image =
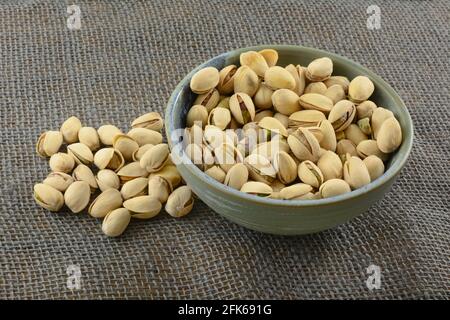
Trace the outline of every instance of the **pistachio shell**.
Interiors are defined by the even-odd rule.
[[[122,187],[120,191],[122,198],[125,200],[139,196],[145,195],[147,194],[148,186],[149,179],[145,177],[139,177],[132,180],[125,182]]]
[[[321,94],[315,93],[306,93],[299,97],[299,102],[300,106],[307,110],[316,110],[322,112],[327,113],[331,111],[333,107],[333,101],[329,98]]]
[[[218,85],[220,77],[219,72],[216,68],[212,67],[206,67],[196,72],[191,79],[190,83],[190,87],[193,92],[197,94],[201,94],[205,93],[214,88]]]
[[[343,89],[346,94],[348,91],[349,83],[350,83],[347,77],[343,76],[331,76],[330,78],[324,81],[328,88],[334,85],[340,85]]]
[[[342,162],[337,154],[331,151],[327,151],[318,159],[317,165],[321,171],[323,175],[325,181],[333,179],[340,179],[342,176],[343,165]]]
[[[254,120],[254,122],[258,123],[259,122],[264,118],[267,117],[273,117],[274,114],[272,110],[259,110],[258,112],[257,110]]]
[[[313,188],[310,185],[302,183],[298,183],[284,188],[280,191],[280,195],[282,199],[289,200],[296,200],[300,199],[307,194],[311,192]]]
[[[83,164],[79,164],[74,170],[72,174],[74,180],[77,181],[83,181],[87,182],[90,188],[91,192],[94,192],[98,187],[98,183],[97,185],[96,179],[91,169],[87,166]]]
[[[110,188],[104,191],[93,201],[89,207],[88,211],[90,215],[96,218],[102,218],[106,216],[110,212],[115,209],[122,207],[122,198],[120,193],[118,190]]]
[[[175,188],[181,183],[181,177],[178,171],[174,165],[167,165],[164,167],[159,171],[155,173],[151,173],[149,177],[150,180],[153,176],[160,176],[169,181],[172,187]]]
[[[255,146],[255,147],[251,152],[251,154],[258,154],[270,160],[273,160],[273,158],[276,153],[280,151],[289,152],[289,146],[284,139],[273,139],[270,141],[261,143]]]
[[[79,142],[87,146],[91,151],[95,151],[100,148],[100,139],[96,129],[92,127],[83,127],[78,131],[78,136]]]
[[[258,52],[264,57],[268,66],[271,67],[275,66],[277,64],[278,58],[279,56],[277,51],[273,49],[264,49]]]
[[[318,126],[321,121],[327,118],[325,116],[322,112],[315,110],[302,110],[294,113],[289,116],[289,128],[298,129],[299,127],[303,127],[305,128],[307,127]]]
[[[156,172],[160,170],[168,161],[170,152],[167,144],[157,144],[148,150],[142,157],[139,162],[141,167],[150,172]]]
[[[312,61],[308,66],[306,72],[306,77],[311,81],[323,81],[328,79],[331,75],[333,71],[333,63],[331,59],[327,57],[322,57],[324,58],[319,58]]]
[[[73,116],[69,118],[61,125],[60,132],[62,133],[64,141],[69,144],[74,143],[78,141],[78,133],[81,127],[82,127],[81,122],[77,117]]]
[[[219,165],[227,173],[233,165],[237,163],[243,163],[243,157],[239,150],[232,144],[225,143],[214,149],[215,163]]]
[[[172,192],[169,197],[165,206],[165,210],[170,216],[178,218],[187,215],[192,209],[194,204],[194,200],[193,195],[191,189],[187,186],[181,186]]]
[[[242,66],[238,68],[234,77],[234,93],[245,93],[252,97],[254,96],[258,89],[260,85],[260,80],[257,75],[250,67],[246,66]]]
[[[99,127],[97,131],[100,140],[103,145],[112,146],[114,136],[122,133],[120,129],[113,125],[104,125],[100,127]]]
[[[335,104],[341,100],[344,100],[346,96],[345,92],[342,86],[337,84],[327,88],[325,92],[322,94],[329,98],[333,101],[333,104]]]
[[[194,164],[200,167],[202,166],[203,162],[203,151],[202,147],[196,144],[190,144],[186,146],[185,151],[185,152],[188,157],[192,162]]]
[[[158,200],[152,196],[139,196],[134,198],[127,200],[123,202],[123,206],[128,209],[132,218],[145,219],[149,219],[157,215],[161,211],[162,205]]]
[[[217,165],[215,165],[209,168],[210,169],[205,170],[205,173],[217,181],[221,183],[223,183],[225,180],[226,176],[226,172]]]
[[[248,180],[249,173],[247,167],[242,163],[236,163],[229,169],[226,175],[224,182],[224,184],[230,187],[235,189],[240,190],[244,183],[246,183]]]
[[[272,100],[272,96],[274,92],[274,91],[263,83],[262,83],[259,87],[253,98],[255,106],[260,109],[269,109],[273,106]]]
[[[297,175],[297,165],[293,158],[285,151],[280,151],[275,154],[273,161],[273,166],[277,174],[279,181],[284,184],[288,184],[292,182],[296,179]]]
[[[204,105],[208,112],[210,111],[217,106],[220,100],[220,95],[217,89],[211,89],[211,90],[203,94],[199,95],[196,99],[193,104],[196,105]]]
[[[296,157],[301,161],[306,160],[310,160],[314,162],[318,160],[319,156],[320,146],[318,141],[312,133],[308,130],[300,127],[296,131],[289,135],[287,141],[291,150]]]
[[[151,144],[155,145],[158,144],[162,142],[162,137],[161,133],[149,129],[141,128],[133,128],[126,134],[130,137],[135,141],[137,142],[139,146],[142,146],[146,144]]]
[[[196,124],[203,128],[207,123],[208,119],[208,111],[205,106],[201,105],[193,105],[190,109],[187,114],[186,123],[188,127],[192,127],[195,123]]]
[[[351,191],[350,187],[346,181],[339,179],[330,179],[322,184],[319,190],[319,192],[322,198],[327,198],[337,196]]]
[[[305,89],[306,81],[306,75],[305,77],[306,69],[299,65],[295,66],[291,64],[285,67],[285,68],[293,77],[295,81],[295,88],[292,90],[299,96],[303,94]]]
[[[353,156],[357,156],[358,154],[356,149],[356,145],[351,141],[347,139],[343,139],[338,141],[336,149],[336,154],[340,156],[348,153]]]
[[[125,162],[123,157],[121,153],[113,148],[104,148],[97,151],[94,156],[94,163],[98,169],[109,169],[117,171],[122,168]]]
[[[147,144],[142,146],[140,148],[133,153],[132,157],[133,161],[140,161],[140,160],[145,153],[152,147],[155,146],[151,144]]]
[[[230,97],[230,110],[235,120],[242,125],[254,120],[255,114],[255,108],[252,100],[248,94],[241,92],[239,92]]]
[[[272,98],[272,103],[276,111],[288,116],[289,116],[296,112],[300,110],[299,100],[299,96],[291,90],[287,89],[278,89],[273,93]]]
[[[117,189],[121,188],[120,187],[120,180],[117,174],[113,171],[109,169],[102,169],[97,172],[96,180],[100,190],[104,191],[110,188]]]
[[[264,77],[264,75],[266,71],[269,67],[265,59],[260,53],[253,51],[246,51],[248,52],[241,53],[240,56],[240,64],[243,66],[247,66],[251,68],[259,77]]]
[[[49,157],[58,152],[63,142],[63,134],[59,131],[47,131],[40,136],[36,145],[36,152],[42,157]]]
[[[344,131],[346,139],[347,139],[353,142],[353,144],[357,146],[361,141],[366,140],[368,139],[367,135],[364,134],[361,130],[358,125],[354,124],[350,124]]]
[[[122,182],[124,182],[140,177],[147,177],[148,175],[148,171],[144,168],[141,167],[140,162],[131,162],[122,167],[117,173],[117,174]]]
[[[361,131],[368,136],[371,136],[372,134],[372,128],[370,123],[370,119],[368,118],[363,118],[359,120],[358,120],[357,124]]]
[[[266,197],[270,196],[273,190],[270,186],[264,183],[255,181],[249,181],[244,184],[240,190],[242,192],[262,197]]]
[[[56,189],[46,184],[39,183],[34,185],[34,198],[37,204],[46,209],[50,211],[54,211],[55,212],[60,210],[64,203],[64,199],[62,193]]]
[[[133,153],[137,151],[139,148],[139,146],[137,142],[127,135],[123,134],[117,134],[113,139],[113,147],[121,153],[124,158],[125,161],[131,161],[133,156]]]
[[[324,119],[320,121],[318,125],[321,130],[323,134],[323,139],[319,142],[321,147],[327,150],[333,151],[333,153],[336,149],[337,140],[336,139],[336,135],[333,127],[330,122],[326,119]]]
[[[294,90],[296,86],[295,78],[285,69],[278,66],[274,66],[267,69],[264,75],[264,79],[267,86],[274,90],[281,89],[285,89]]]
[[[379,130],[384,122],[386,120],[394,117],[394,115],[390,110],[380,107],[373,111],[371,119],[371,126],[374,140],[375,139],[377,139]]]
[[[102,223],[102,230],[104,234],[110,237],[116,237],[121,235],[126,229],[131,219],[131,216],[128,210],[124,208],[118,208],[108,213],[105,217]]]
[[[131,124],[132,128],[144,128],[156,131],[160,131],[163,127],[163,120],[161,116],[158,112],[149,112],[135,119]]]
[[[93,163],[93,159],[94,157],[92,151],[85,145],[81,143],[75,143],[67,146],[67,153],[72,156],[77,164],[85,164],[87,165]]]
[[[371,179],[371,181],[373,181],[382,175],[383,175],[385,168],[383,161],[375,155],[371,155],[362,160],[364,161],[363,162],[367,168],[368,171]]]
[[[43,184],[44,184],[48,185],[58,190],[59,191],[63,192],[67,189],[69,185],[73,183],[73,178],[69,175],[65,173],[61,172],[51,172],[43,182]]]
[[[214,125],[222,130],[225,130],[229,125],[231,121],[231,115],[230,110],[223,108],[214,108],[210,113],[208,119],[208,124],[210,125]]]
[[[235,65],[231,65],[224,67],[219,73],[219,82],[217,87],[220,94],[224,94],[224,95],[232,93],[234,89],[234,77],[237,70],[237,66]]]
[[[308,161],[303,161],[298,168],[298,176],[302,182],[303,182],[317,189],[324,181],[324,177],[319,167],[317,166],[312,162],[307,160]]]
[[[304,91],[304,94],[310,93],[314,93],[319,94],[324,96],[327,91],[327,86],[322,82],[310,82],[306,87]]]
[[[372,115],[376,108],[377,110],[377,106],[373,101],[367,100],[363,102],[356,106],[357,113],[357,117],[358,119],[369,118],[369,120],[372,116]]]
[[[393,152],[398,149],[402,142],[402,132],[401,127],[399,123],[396,118],[392,117],[385,120],[382,124],[378,132],[377,141],[378,148],[385,153],[389,153]]]
[[[364,140],[360,142],[356,148],[357,154],[357,155],[363,159],[371,155],[374,155],[385,161],[388,159],[388,154],[387,154],[383,152],[379,149],[377,141],[368,139],[370,140]]]
[[[259,121],[258,125],[263,129],[268,130],[275,133],[276,134],[281,134],[282,136],[287,137],[288,136],[287,129],[276,119],[272,117],[266,117]]]
[[[364,163],[359,157],[351,156],[344,164],[343,168],[344,180],[349,184],[351,188],[356,189],[361,187],[371,182],[369,173]]]
[[[356,107],[351,101],[347,100],[341,100],[333,106],[329,114],[328,119],[332,125],[336,132],[343,131],[352,123],[354,118],[356,114]]]
[[[160,176],[154,176],[148,180],[148,194],[153,197],[157,199],[162,203],[166,203],[166,200],[167,202],[169,196],[173,190],[171,185],[170,184],[167,180]]]
[[[91,191],[89,184],[85,181],[76,181],[69,186],[64,194],[64,200],[66,205],[73,213],[77,213],[83,210],[88,204],[90,199]]]
[[[49,164],[50,167],[53,172],[57,172],[70,173],[75,165],[75,162],[73,157],[65,153],[59,152],[54,154],[50,157]]]
[[[183,138],[183,143],[186,145],[190,143],[194,143],[200,145],[202,145],[204,140],[202,127],[199,126],[194,124],[191,128],[185,128],[185,130]],[[210,126],[219,130],[221,130],[220,129],[214,126]],[[205,126],[205,130],[207,126]]]
[[[288,128],[289,124],[289,118],[288,116],[278,112],[273,115],[273,117],[279,121],[283,126],[283,127]]]
[[[348,91],[349,99],[356,103],[368,100],[374,91],[374,85],[373,83],[368,77],[364,76],[357,76],[350,82]]]

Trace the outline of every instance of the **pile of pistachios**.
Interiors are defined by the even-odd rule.
[[[186,126],[183,139],[185,152],[194,164],[217,181],[246,193],[278,199],[318,199],[336,196],[360,188],[381,176],[385,170],[385,164],[391,153],[398,149],[402,141],[402,130],[393,113],[369,100],[375,89],[373,82],[367,76],[358,76],[350,81],[347,77],[333,74],[333,61],[327,57],[312,60],[307,67],[299,65],[277,66],[278,54],[276,50],[266,49],[261,51],[248,51],[240,55],[240,66],[230,65],[220,70],[213,67],[203,68],[194,74],[190,82],[190,88],[197,96],[187,115]]]
[[[50,173],[44,181],[34,186],[34,199],[42,207],[51,211],[58,211],[65,205],[74,213],[79,213],[88,207],[88,213],[94,218],[103,218],[102,229],[105,234],[113,237],[118,236],[125,231],[132,218],[141,219],[149,219],[157,215],[165,203],[165,212],[174,217],[180,217],[189,213],[192,209],[194,201],[190,188],[182,185],[182,179],[171,159],[168,145],[162,142],[163,138],[160,132],[163,126],[163,120],[157,112],[150,112],[134,120],[131,125],[132,129],[125,134],[114,125],[104,125],[96,129],[92,127],[84,127],[79,119],[73,116],[66,120],[58,131],[47,131],[40,136],[36,146],[37,153],[42,157],[49,158]],[[64,143],[68,145],[65,152],[60,151]],[[91,198],[95,199],[90,203]]]

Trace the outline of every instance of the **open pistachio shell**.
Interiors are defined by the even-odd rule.
[[[167,144],[157,144],[148,150],[142,157],[139,162],[142,169],[143,168],[149,172],[156,172],[160,170],[168,161],[170,152]]]
[[[238,190],[240,190],[244,183],[248,182],[248,177],[249,173],[247,167],[242,163],[237,163],[231,167],[228,171],[225,178],[224,183],[226,185]]]
[[[333,106],[328,116],[328,119],[332,125],[336,132],[343,131],[352,123],[354,118],[356,114],[356,109],[355,104],[348,100],[341,100]]]
[[[139,177],[147,177],[148,175],[148,171],[144,168],[141,167],[140,162],[131,162],[122,167],[117,173],[122,183]]]
[[[242,192],[262,197],[266,197],[270,196],[273,191],[271,187],[265,183],[254,181],[249,181],[244,184],[240,190]]]
[[[151,144],[147,144],[142,146],[140,148],[133,153],[132,157],[133,161],[140,161],[140,160],[145,153],[152,147],[155,146]]]
[[[323,175],[325,181],[333,179],[340,179],[342,176],[343,165],[341,160],[337,154],[331,151],[327,151],[323,154],[322,154],[317,163],[318,168],[320,169]]]
[[[68,186],[74,182],[72,176],[62,172],[51,172],[43,182],[43,184],[49,185],[50,186],[56,189],[61,192],[64,192],[68,187]]]
[[[69,144],[74,143],[78,141],[78,133],[80,129],[82,126],[81,122],[77,117],[73,116],[69,118],[61,125],[60,132],[62,133],[64,141]]]
[[[258,76],[262,78],[269,67],[264,57],[259,53],[255,51],[246,51],[248,52],[241,53],[240,56],[240,64],[243,66],[247,66],[251,68]]]
[[[348,91],[349,84],[350,82],[348,78],[344,76],[331,76],[330,78],[324,81],[324,82],[327,86],[329,88],[334,85],[340,85],[343,89],[346,94]]]
[[[345,181],[340,179],[330,179],[322,184],[319,190],[319,192],[322,198],[327,198],[337,196],[351,191],[349,184]]]
[[[274,66],[267,69],[264,75],[264,80],[267,86],[268,86],[274,90],[281,89],[285,89],[294,90],[296,86],[295,78],[290,74],[290,72],[283,68],[278,66]]]
[[[120,129],[113,125],[104,125],[100,127],[99,127],[97,131],[100,140],[102,144],[108,146],[112,146],[114,136],[122,133]]]
[[[97,151],[94,156],[94,163],[98,169],[109,169],[117,171],[122,168],[125,162],[123,157],[121,153],[113,148],[104,148]]]
[[[91,151],[95,151],[99,149],[100,147],[100,139],[96,129],[92,127],[83,127],[78,131],[78,136],[79,142],[87,146]]]
[[[116,173],[112,170],[108,169],[102,169],[97,172],[96,180],[100,190],[104,191],[110,188],[117,189],[121,188],[120,187],[120,180]]]
[[[234,93],[245,93],[251,97],[253,97],[257,91],[260,85],[260,80],[258,76],[250,67],[246,66],[242,66],[238,68],[234,77]]]
[[[94,192],[98,187],[98,185],[95,177],[91,169],[87,166],[83,164],[79,164],[73,171],[72,175],[74,180],[77,181],[83,181],[87,182],[90,188],[91,192]]]
[[[229,125],[231,121],[231,115],[230,110],[223,108],[214,108],[209,114],[208,120],[208,124],[210,125],[214,125],[222,130],[225,130]]]
[[[301,127],[287,137],[287,141],[292,152],[299,160],[310,160],[314,162],[318,160],[319,156],[320,146],[318,141],[314,135],[308,130]]]
[[[356,106],[357,112],[357,118],[360,119],[367,118],[371,118],[372,115],[375,109],[377,109],[377,105],[372,101],[371,100],[367,100],[361,103]]]
[[[333,63],[331,59],[327,57],[322,57],[324,58],[319,58],[312,61],[308,66],[306,72],[306,77],[311,81],[315,81],[313,82],[327,80],[331,75],[333,71]]]
[[[36,152],[42,157],[49,157],[58,152],[63,142],[63,134],[59,131],[47,131],[42,134],[39,138],[36,147]]]
[[[106,216],[110,212],[115,209],[122,207],[122,199],[121,195],[119,191],[111,188],[104,191],[93,201],[89,207],[88,211],[90,215],[96,218],[102,218]]]
[[[199,95],[196,99],[193,104],[196,105],[204,105],[208,112],[209,112],[218,105],[218,104],[220,100],[220,95],[217,89],[211,89],[211,90],[203,94]]]
[[[389,153],[393,152],[398,149],[402,142],[402,132],[401,127],[399,123],[396,118],[392,117],[385,120],[382,124],[378,132],[377,139],[376,139],[378,147],[380,151],[385,153]]]
[[[244,159],[244,164],[247,166],[250,176],[253,180],[269,184],[274,180],[276,176],[276,172],[274,168],[269,160],[263,156],[258,154],[251,154]]]
[[[102,223],[102,230],[104,234],[110,237],[116,237],[121,235],[126,229],[131,219],[131,216],[128,210],[124,208],[118,208],[108,213],[105,217]]]
[[[205,106],[201,105],[193,105],[189,110],[187,114],[186,123],[187,127],[191,127],[195,124],[196,124],[203,128],[207,123],[208,121],[208,111]]]
[[[222,183],[225,181],[226,175],[227,174],[220,166],[216,165],[213,166],[209,168],[210,169],[205,170],[205,173],[217,181],[221,183]]]
[[[160,171],[153,173],[150,174],[149,179],[156,175],[156,176],[160,176],[164,178],[168,181],[169,181],[172,187],[175,188],[181,183],[182,179],[178,171],[174,165],[169,165],[164,166]]]
[[[264,58],[266,61],[268,66],[271,67],[275,66],[277,63],[279,56],[277,51],[273,49],[264,49],[258,52],[264,57]]]
[[[70,173],[74,167],[75,165],[75,161],[73,157],[68,154],[60,152],[54,154],[50,157],[49,164],[50,167],[53,172],[57,172]]]
[[[75,143],[67,146],[67,153],[72,156],[77,164],[83,164],[88,165],[92,163],[93,163],[94,157],[92,152],[90,148],[85,145],[81,143]]]
[[[292,182],[296,179],[297,175],[297,165],[293,158],[285,151],[280,151],[275,154],[272,162],[278,178],[280,182],[284,184],[288,184]]]
[[[177,218],[182,217],[188,214],[192,210],[194,203],[194,199],[193,194],[191,190],[188,186],[181,186],[173,191],[170,195],[165,206],[165,211],[170,215]]]
[[[305,75],[306,71],[303,67],[299,65],[295,66],[291,64],[285,67],[285,68],[293,77],[295,81],[295,87],[293,90],[296,94],[300,96],[304,93],[306,83],[306,79]]]
[[[264,142],[257,144],[253,150],[251,150],[251,154],[258,154],[270,160],[273,160],[274,155],[278,152],[280,151],[289,152],[290,148],[285,139],[273,139],[270,141]]]
[[[325,113],[327,113],[331,111],[333,107],[333,101],[329,98],[321,94],[315,93],[306,93],[299,97],[299,102],[300,106],[307,110],[316,110]]]
[[[373,134],[373,139],[377,139],[378,134],[379,130],[386,119],[394,117],[394,115],[390,110],[380,107],[379,107],[373,111],[371,119],[371,126]]]
[[[323,139],[319,142],[321,147],[327,150],[333,151],[333,153],[336,149],[337,140],[336,139],[336,135],[333,127],[330,122],[326,119],[324,119],[320,121],[318,125],[321,130],[323,134]]]
[[[129,199],[123,202],[123,206],[128,209],[132,218],[145,219],[149,219],[157,215],[161,211],[162,205],[159,200],[151,196],[139,196],[134,198]]]
[[[218,147],[214,149],[215,163],[219,165],[227,173],[233,165],[237,163],[243,163],[243,157],[239,150],[232,144],[228,143],[224,143]]]
[[[260,109],[270,109],[272,106],[272,96],[274,92],[273,90],[263,83],[262,82],[258,89],[253,98],[255,107],[259,108]]]
[[[268,130],[275,133],[276,134],[280,134],[285,137],[288,135],[287,130],[278,120],[272,117],[265,117],[260,121],[258,123],[259,127],[263,129]]]
[[[162,136],[159,132],[144,128],[133,128],[126,134],[130,137],[135,141],[137,142],[139,146],[142,146],[146,144],[151,144],[155,145],[158,144],[162,142]]]
[[[352,156],[344,163],[343,170],[344,180],[349,184],[351,188],[356,189],[361,187],[367,184],[371,181],[369,173],[366,166],[360,158]]]
[[[132,128],[144,128],[156,131],[160,131],[163,127],[163,120],[161,116],[158,112],[149,112],[135,119],[131,124]]]
[[[39,183],[34,185],[34,198],[37,204],[46,209],[54,212],[59,211],[64,204],[64,199],[62,193],[56,189],[46,184]]]
[[[284,188],[280,191],[280,195],[282,199],[289,200],[300,200],[314,189],[310,185],[303,183],[297,183]]]
[[[132,159],[133,153],[137,151],[139,148],[139,146],[137,142],[127,135],[123,134],[117,134],[113,139],[113,147],[121,153],[125,160],[126,161],[131,161]]]
[[[224,67],[219,73],[219,82],[217,86],[219,93],[224,95],[233,93],[234,87],[234,77],[237,70],[237,66],[235,65],[231,65]]]
[[[255,114],[255,108],[252,100],[248,94],[241,92],[236,92],[230,99],[230,110],[235,120],[242,125],[247,123],[253,121]]]
[[[324,178],[322,173],[319,167],[312,162],[308,160],[302,162],[298,168],[298,176],[302,182],[303,182],[317,189],[324,182]]]
[[[353,142],[347,139],[341,139],[343,140],[339,140],[336,147],[336,154],[340,156],[344,155],[348,153],[353,156],[357,156],[358,155],[357,151],[356,146]]]
[[[288,89],[278,89],[273,93],[272,97],[272,101],[275,111],[279,112],[288,116],[300,110],[299,100],[299,96],[293,91]]]
[[[364,140],[359,143],[356,148],[357,154],[357,155],[363,159],[371,155],[374,155],[380,158],[381,160],[386,161],[388,158],[388,154],[385,153],[380,150],[378,146],[378,142],[374,140]]]
[[[216,68],[212,67],[207,67],[202,69],[195,73],[191,79],[190,83],[190,87],[193,92],[198,94],[202,94],[214,88],[218,85],[220,79],[219,72]]]
[[[67,189],[64,194],[64,200],[66,205],[73,213],[77,213],[83,210],[88,204],[90,199],[91,191],[89,184],[85,181],[76,181],[70,185]]]
[[[120,191],[121,194],[123,199],[126,200],[139,196],[145,195],[147,194],[148,186],[149,179],[145,177],[138,177],[138,178],[125,182],[122,187]]]
[[[363,159],[363,161],[366,166],[370,176],[371,180],[372,181],[373,181],[382,175],[383,175],[385,168],[383,161],[375,155],[371,155]]]
[[[152,178],[148,179],[148,194],[159,200],[162,204],[167,202],[169,196],[173,190],[171,185],[169,181],[160,176],[153,176]]]
[[[326,119],[325,114],[317,110],[302,110],[294,113],[289,116],[289,128],[296,129],[300,127],[304,128],[309,127],[318,126],[321,121],[325,119]]]
[[[315,93],[326,96],[325,94],[327,91],[327,86],[322,82],[311,82],[305,87],[304,94],[311,93]]]

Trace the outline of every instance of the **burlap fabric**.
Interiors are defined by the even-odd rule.
[[[318,298],[450,298],[449,157],[449,1],[375,1],[381,10],[381,30],[367,29],[367,8],[374,1],[189,1],[11,1],[0,1],[0,129],[1,179],[0,202],[0,298],[232,298],[285,298],[289,299]],[[339,53],[361,63],[379,74],[397,90],[410,110],[415,126],[415,142],[410,160],[390,193],[367,213],[344,225],[319,234],[297,237],[271,236],[247,230],[225,220],[198,201],[189,217],[177,220],[162,214],[151,221],[133,222],[122,237],[111,240],[101,233],[100,222],[84,214],[50,213],[38,207],[32,199],[32,186],[48,173],[47,161],[40,159],[34,152],[36,139],[43,130],[57,128],[70,115],[78,115],[84,124],[95,126],[111,122],[125,130],[134,117],[151,110],[162,112],[171,92],[184,75],[204,60],[234,48],[268,43],[305,45]],[[370,291],[366,285],[367,267],[372,264],[381,267],[381,289]],[[72,3],[81,7],[81,30],[67,29],[67,7]],[[67,288],[68,265],[80,266],[82,287],[78,290]]]

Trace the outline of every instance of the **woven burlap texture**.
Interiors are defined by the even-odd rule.
[[[0,165],[0,298],[69,298],[151,298],[264,298],[309,299],[328,298],[450,298],[449,244],[450,145],[449,140],[449,5],[447,1],[375,1],[381,10],[381,30],[367,29],[367,9],[372,1],[95,1],[0,1]],[[181,219],[173,219],[164,213],[151,221],[133,222],[122,237],[113,240],[101,234],[101,222],[84,214],[50,213],[37,206],[32,197],[33,184],[42,180],[48,172],[48,163],[34,154],[35,142],[42,130],[57,129],[68,116],[77,115],[85,125],[96,126],[112,122],[126,131],[132,118],[151,110],[164,112],[165,104],[177,83],[196,65],[224,51],[258,44],[296,44],[320,48],[346,56],[375,71],[396,89],[408,107],[415,125],[414,147],[408,163],[391,191],[365,214],[335,229],[313,235],[293,237],[272,236],[247,230],[220,217],[198,200],[191,215]],[[81,8],[81,30],[67,29],[67,5],[76,4]],[[381,287],[376,291],[366,287],[367,267],[372,264],[381,267]],[[67,267],[77,265],[82,273],[80,290],[67,288]]]

